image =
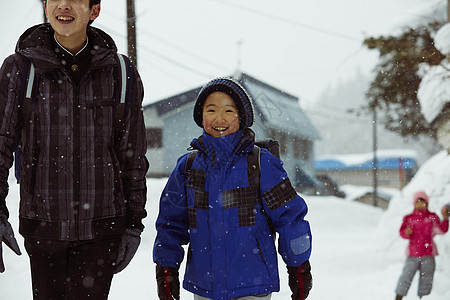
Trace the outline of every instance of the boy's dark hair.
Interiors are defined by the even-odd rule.
[[[91,9],[93,5],[100,4],[101,0],[90,0],[89,6]]]
[[[100,4],[101,0],[90,0],[89,4],[89,8],[91,8],[95,5]],[[88,23],[88,25],[91,25],[93,22],[93,20],[90,20]]]

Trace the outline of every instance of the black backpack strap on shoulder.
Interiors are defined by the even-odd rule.
[[[197,156],[198,152],[198,150],[193,150],[195,151],[190,152],[186,160],[184,174],[185,179],[184,182],[184,187],[185,195],[187,195],[187,190],[188,182],[187,182],[189,177],[192,166],[196,156]]]
[[[132,87],[133,76],[131,70],[131,63],[129,59],[124,55],[117,53],[115,57],[116,62],[115,75],[115,89],[114,93],[115,95],[114,118],[114,135],[115,139],[119,139],[123,133],[125,126],[125,119],[129,109]]]
[[[260,140],[255,142],[255,145],[259,146],[259,147],[268,149],[273,155],[279,159],[280,159],[280,149],[279,142],[275,140],[268,138],[266,139]]]
[[[195,151],[190,152],[186,160],[185,169],[185,178],[187,179],[189,177],[190,171],[191,169],[196,156],[198,154],[198,150],[193,150]]]
[[[255,144],[251,152],[247,154],[247,160],[248,168],[247,168],[249,184],[251,187],[252,183],[256,188],[257,197],[260,199],[262,212],[264,213],[266,220],[271,230],[274,240],[276,232],[272,221],[269,217],[262,203],[262,198],[260,190],[261,165],[260,161],[261,148]]]
[[[248,163],[247,169],[249,185],[251,186],[252,185],[256,186],[258,197],[261,198],[260,191],[260,175],[261,171],[260,166],[260,156],[261,148],[256,145],[255,145],[252,150],[252,151],[247,154],[247,165]]]

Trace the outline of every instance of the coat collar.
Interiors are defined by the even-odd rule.
[[[212,161],[216,161],[218,158],[227,160],[230,156],[235,155],[243,155],[251,151],[253,147],[254,143],[255,135],[251,129],[247,128],[237,132],[233,134],[222,137],[216,138],[212,137],[205,132],[198,138],[194,139],[191,143],[191,147],[198,150],[208,157],[212,158]]]
[[[63,67],[54,50],[54,43],[52,40],[54,35],[54,31],[49,23],[44,23],[29,28],[22,34],[17,43],[15,52],[31,60],[34,64],[37,72],[45,72],[54,69]],[[117,49],[113,40],[110,36],[101,30],[92,26],[88,26],[87,33],[89,40],[92,46],[92,51],[96,51],[92,56],[91,65],[93,68],[97,68],[116,63],[114,57],[117,52]]]

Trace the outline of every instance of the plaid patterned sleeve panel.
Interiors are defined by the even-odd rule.
[[[262,195],[262,197],[267,204],[270,210],[274,210],[283,206],[291,201],[297,196],[297,192],[295,190],[292,186],[290,181],[288,177],[279,183],[269,190]]]

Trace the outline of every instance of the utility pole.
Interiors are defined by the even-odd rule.
[[[376,107],[374,107],[373,110],[373,204],[376,208],[378,206],[377,199],[377,195],[378,177],[377,156],[377,118]]]
[[[450,0],[448,0],[447,7],[447,21],[450,22]]]
[[[236,44],[237,44],[237,67],[236,72],[240,71],[241,67],[241,48],[243,41],[241,38],[240,40],[238,40]]]
[[[136,23],[135,8],[135,4],[134,0],[127,0],[127,25],[128,47],[128,57],[133,61],[137,68],[137,55],[136,34]]]

